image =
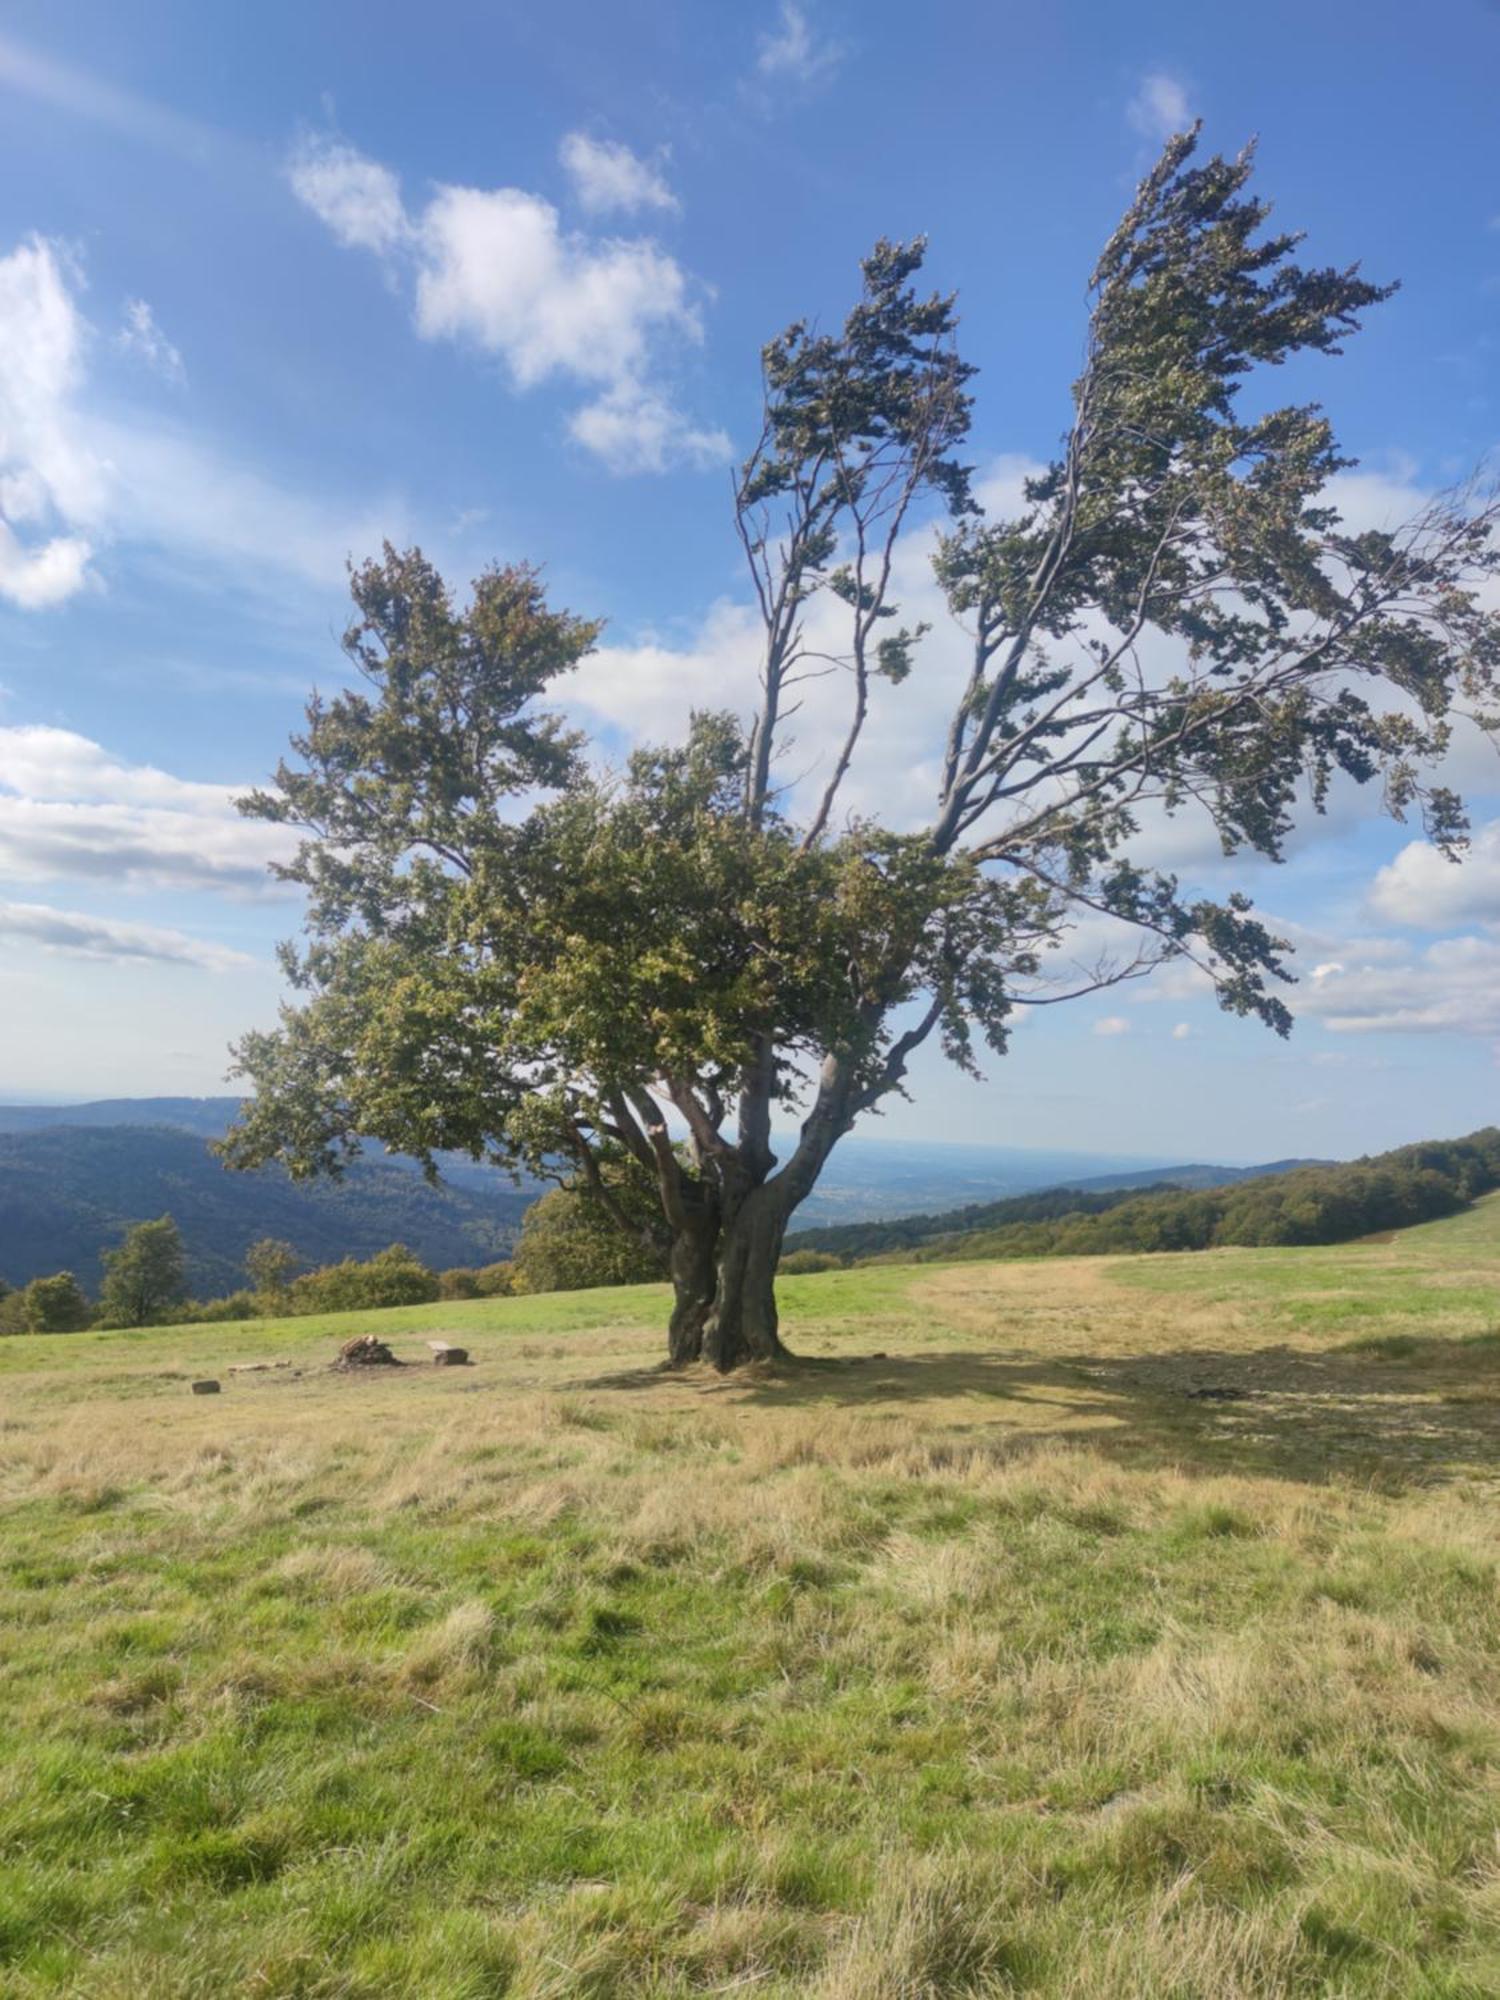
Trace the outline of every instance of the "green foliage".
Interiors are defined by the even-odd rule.
[[[263,1302],[262,1309],[268,1311],[280,1309],[303,1262],[291,1244],[275,1237],[264,1237],[251,1244],[245,1255],[244,1268],[252,1290]]]
[[[844,1260],[833,1252],[809,1248],[800,1248],[784,1252],[778,1266],[779,1274],[786,1276],[807,1275],[840,1269],[844,1268]]]
[[[477,1296],[485,1298],[509,1296],[515,1288],[515,1268],[512,1260],[500,1260],[479,1269],[476,1273]]]
[[[301,1275],[290,1285],[290,1312],[299,1315],[402,1306],[432,1302],[440,1296],[439,1278],[399,1242],[364,1263],[351,1259]]]
[[[473,1299],[481,1296],[478,1272],[473,1269],[458,1267],[438,1272],[439,1294],[440,1299]]]
[[[170,1215],[164,1215],[155,1221],[139,1223],[129,1230],[118,1248],[103,1253],[104,1275],[99,1304],[100,1324],[113,1327],[141,1327],[166,1319],[186,1298],[184,1247],[180,1231]]]
[[[65,1271],[49,1277],[33,1279],[20,1293],[22,1327],[27,1333],[64,1333],[84,1330],[93,1322],[92,1308],[73,1274]]]
[[[621,1229],[614,1215],[590,1194],[567,1188],[555,1188],[532,1206],[525,1215],[511,1267],[511,1288],[524,1293],[544,1293],[659,1281],[665,1274],[663,1255],[650,1237],[658,1219],[647,1188],[637,1188],[633,1194],[616,1191],[616,1198],[637,1214],[640,1232],[633,1236]]]

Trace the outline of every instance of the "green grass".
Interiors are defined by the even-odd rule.
[[[1486,1999],[1500,1989],[1496,1563],[1500,1450],[1500,1203],[1382,1244],[1168,1258],[866,1269],[787,1281],[782,1296],[797,1367],[732,1383],[656,1371],[664,1297],[654,1288],[305,1320],[0,1342],[0,1994],[220,2000],[221,1995],[433,2000],[738,1993],[857,2000],[989,1995]],[[439,1332],[470,1346],[475,1368],[332,1376],[337,1342],[369,1328],[416,1362]],[[189,1395],[199,1374],[225,1382],[217,1399]]]

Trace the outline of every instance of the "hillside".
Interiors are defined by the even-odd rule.
[[[1197,1164],[1081,1177],[1038,1190],[945,1210],[799,1228],[787,1237],[787,1250],[824,1250],[849,1258],[898,1253],[940,1243],[948,1254],[965,1254],[961,1239],[976,1239],[987,1232],[1079,1215],[1098,1215],[1142,1194],[1209,1190],[1335,1165],[1328,1161],[1289,1159],[1257,1166],[1231,1167]]]
[[[0,1341],[0,1628],[7,1633],[0,1757],[0,1986],[8,1996],[398,2000],[743,1994],[758,2000],[1166,2000],[1476,2000],[1495,1991],[1494,1800],[1499,1702],[1500,1197],[1391,1241],[1311,1250],[840,1271],[783,1285],[794,1366],[737,1382],[661,1373],[663,1287],[489,1301],[315,1320]],[[473,1368],[328,1372],[340,1339],[374,1327],[412,1364],[438,1334],[467,1344]]]
[[[191,1131],[135,1126],[77,1126],[0,1134],[0,1274],[12,1286],[60,1269],[71,1269],[90,1293],[100,1278],[99,1251],[116,1243],[128,1224],[171,1212],[187,1245],[189,1281],[195,1296],[224,1294],[243,1282],[244,1250],[267,1234],[287,1240],[312,1264],[369,1256],[399,1239],[435,1268],[482,1263],[504,1256],[536,1191],[514,1188],[494,1172],[479,1186],[429,1186],[412,1168],[376,1159],[357,1161],[342,1180],[294,1183],[278,1169],[231,1175],[214,1158],[206,1138]]]

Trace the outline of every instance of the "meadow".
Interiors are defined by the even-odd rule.
[[[126,2000],[515,2000],[720,1994],[850,2000],[1037,1994],[1069,2000],[1488,1999],[1500,1990],[1500,1540],[1500,1196],[1455,1219],[1342,1248],[853,1269],[783,1283],[795,1368],[733,1380],[659,1372],[663,1293],[647,1287],[278,1322],[0,1340],[0,1993]],[[327,1369],[340,1340],[374,1330],[414,1365],[342,1376]],[[473,1368],[429,1367],[424,1338],[467,1344]]]

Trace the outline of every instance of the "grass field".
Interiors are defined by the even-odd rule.
[[[653,1289],[455,1305],[333,1319],[0,1341],[0,1993],[166,2000],[742,1995],[894,2000],[1021,1993],[1099,2000],[1325,1995],[1491,2000],[1500,1990],[1500,1608],[1500,1197],[1455,1220],[1343,1249],[854,1271],[786,1282],[787,1334],[807,1361],[781,1375],[730,1382],[657,1373],[663,1298]],[[439,1331],[470,1346],[474,1368],[330,1375],[337,1341],[369,1328],[417,1361]],[[196,1375],[219,1374],[223,1395],[193,1399]],[[232,1378],[230,1362],[289,1364]]]

